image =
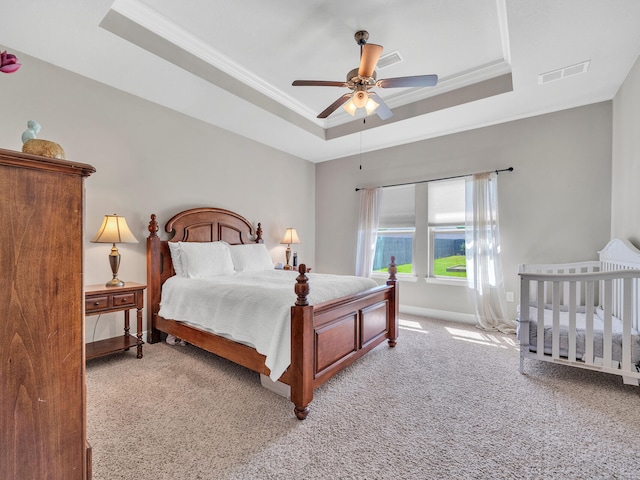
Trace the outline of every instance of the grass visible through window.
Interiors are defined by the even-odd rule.
[[[399,273],[408,274],[412,273],[412,264],[400,264],[402,265],[397,265],[397,272]],[[374,270],[374,272],[378,272],[387,273],[388,271],[388,266],[378,269]]]
[[[437,276],[460,277],[466,277],[466,270],[462,271],[447,271],[448,268],[455,267],[466,267],[466,257],[461,255],[457,255],[455,256],[445,257],[434,260],[434,275]]]
[[[444,277],[459,277],[466,278],[466,270],[460,271],[447,271],[447,268],[456,267],[461,267],[461,269],[466,267],[466,257],[462,255],[457,255],[455,256],[445,257],[434,260],[434,275]],[[401,265],[397,265],[398,273],[408,274],[412,273],[412,264],[403,264]],[[375,272],[381,272],[386,273],[389,267],[385,267],[375,270]]]

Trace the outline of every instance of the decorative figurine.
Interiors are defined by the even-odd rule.
[[[63,149],[59,144],[47,140],[37,139],[36,136],[39,132],[41,128],[40,124],[36,121],[30,119],[27,123],[27,130],[24,131],[22,135],[22,140],[23,144],[22,151],[26,153],[58,159],[65,159],[65,154]]]
[[[40,124],[32,119],[27,122],[28,129],[23,132],[22,137],[22,141],[24,145],[27,141],[31,139],[35,139],[41,128]]]

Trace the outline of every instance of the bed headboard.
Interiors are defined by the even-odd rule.
[[[256,239],[251,223],[236,213],[227,210],[216,208],[195,208],[178,213],[166,223],[165,231],[171,235],[170,241],[180,241],[203,242],[224,241],[230,244],[261,243],[261,229],[259,223]]]
[[[148,228],[150,233],[147,239],[147,324],[149,329],[152,322],[152,316],[158,312],[162,285],[169,278],[175,274],[168,244],[170,242],[203,242],[224,241],[230,244],[263,243],[261,226],[259,222],[255,231],[251,223],[239,214],[225,209],[205,207],[200,207],[183,211],[173,216],[165,225],[165,231],[170,235],[169,240],[161,240],[158,234],[159,228],[155,214],[152,213]]]

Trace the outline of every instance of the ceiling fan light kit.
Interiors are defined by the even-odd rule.
[[[369,97],[364,107],[368,115],[374,112],[379,106],[379,104],[371,98]]]
[[[355,91],[352,97],[352,100],[356,108],[364,108],[368,100],[368,96],[366,92],[364,91]]]
[[[439,78],[435,74],[392,78],[378,80],[375,70],[378,60],[382,53],[383,47],[379,45],[366,43],[369,37],[368,31],[361,30],[355,33],[354,37],[361,50],[359,67],[350,71],[347,75],[346,82],[314,80],[295,80],[291,85],[296,86],[323,86],[348,87],[353,93],[344,94],[317,116],[317,118],[326,118],[341,106],[353,117],[359,108],[365,108],[367,116],[375,111],[383,121],[393,116],[391,110],[375,92],[369,90],[374,87],[383,88],[401,88],[435,86]]]
[[[357,110],[357,108],[354,103],[353,100],[349,100],[343,107],[346,112],[352,116],[354,116]]]
[[[343,108],[352,116],[354,116],[358,108],[364,108],[368,116],[375,111],[380,105],[368,95],[366,91],[361,90],[354,92],[350,100],[345,104]]]

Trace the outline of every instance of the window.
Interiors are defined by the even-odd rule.
[[[429,183],[428,190],[428,212],[430,275],[436,277],[466,277],[465,236],[465,178],[438,181]]]
[[[431,234],[431,243],[433,246],[433,251],[430,257],[433,269],[432,273],[434,277],[466,277],[465,235],[464,225],[455,227],[434,227],[430,228]]]
[[[380,207],[378,232],[374,262],[373,271],[386,271],[392,255],[395,256],[395,262],[398,267],[398,273],[413,273],[413,249],[415,230],[415,184],[393,187],[387,187],[383,189]]]
[[[378,233],[373,271],[386,271],[391,255],[395,256],[399,274],[454,279],[466,276],[465,235],[465,178],[446,180],[384,188],[381,200]]]

